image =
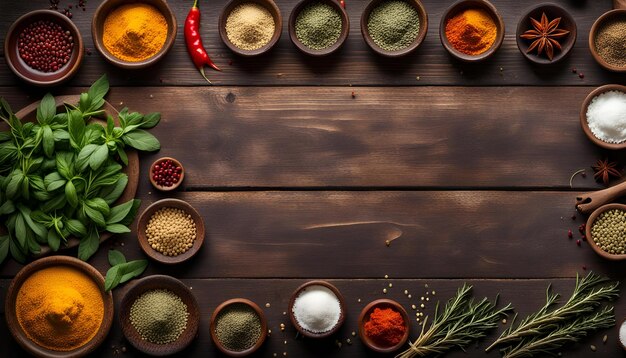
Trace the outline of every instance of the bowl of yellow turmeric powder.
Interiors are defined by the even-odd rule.
[[[93,17],[91,30],[95,48],[109,63],[125,69],[139,69],[153,65],[164,57],[174,44],[177,31],[177,22],[174,14],[165,0],[105,0],[96,10]]]
[[[105,339],[112,325],[114,306],[111,292],[104,292],[104,277],[94,268],[88,264],[75,258],[66,256],[54,256],[37,260],[24,267],[15,277],[9,286],[5,302],[5,315],[8,327],[16,342],[29,353],[38,357],[47,357],[62,358],[87,356],[95,350]]]

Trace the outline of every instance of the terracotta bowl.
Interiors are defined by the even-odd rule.
[[[60,85],[65,82],[75,75],[81,65],[84,54],[84,46],[82,37],[76,25],[68,18],[64,15],[56,11],[48,10],[36,10],[23,15],[12,24],[7,33],[4,46],[5,59],[10,69],[20,78],[30,84],[43,87]],[[24,28],[34,22],[41,20],[49,20],[59,24],[70,33],[74,41],[74,47],[68,63],[56,72],[46,73],[33,69],[24,62],[19,55],[18,50],[18,39],[20,34]]]
[[[407,342],[409,335],[410,324],[409,317],[406,311],[398,302],[387,299],[378,299],[365,306],[361,312],[358,322],[359,332],[359,336],[365,345],[372,350],[379,353],[390,353],[395,351],[402,347]],[[390,308],[400,313],[404,321],[404,325],[406,329],[405,333],[397,345],[386,347],[377,345],[374,341],[365,334],[364,329],[365,323],[369,321],[369,317],[375,308],[385,309]]]
[[[605,92],[615,90],[620,91],[626,93],[626,86],[618,85],[614,84],[610,84],[599,87],[595,89],[587,96],[583,102],[580,113],[580,120],[583,131],[592,142],[601,147],[606,149],[617,150],[621,149],[626,148],[626,141],[621,143],[608,143],[596,137],[591,131],[588,124],[586,115],[588,107],[593,99],[597,96]]]
[[[214,311],[211,317],[210,326],[211,337],[214,343],[221,352],[230,357],[240,357],[247,356],[257,351],[263,344],[267,336],[267,320],[263,311],[258,305],[248,299],[240,298],[234,298],[221,303]],[[225,347],[219,340],[215,332],[216,326],[216,319],[223,309],[233,304],[243,304],[248,306],[254,310],[260,319],[261,325],[261,335],[255,345],[244,351],[232,351]]]
[[[176,189],[180,186],[183,181],[185,174],[185,170],[183,166],[179,161],[174,158],[170,157],[162,157],[153,162],[150,168],[149,175],[149,179],[151,183],[157,190],[164,191],[172,191]],[[178,182],[168,187],[159,185],[153,178],[154,170],[155,166],[167,160],[171,160],[174,164],[182,169],[180,178]]]
[[[91,28],[94,45],[97,50],[104,58],[108,62],[118,67],[126,69],[138,69],[145,68],[154,64],[163,58],[172,47],[175,41],[177,30],[177,20],[167,1],[163,0],[104,0],[96,10],[93,16]],[[109,13],[121,5],[131,4],[132,3],[143,3],[154,6],[163,14],[167,22],[168,28],[167,37],[163,46],[155,55],[145,60],[136,62],[125,61],[116,57],[107,50],[103,42],[104,23]]]
[[[73,358],[87,356],[103,343],[107,336],[112,324],[114,312],[114,306],[112,292],[104,292],[104,278],[97,270],[88,264],[76,258],[65,256],[54,256],[40,259],[29,264],[21,269],[12,281],[8,289],[5,304],[5,313],[7,325],[12,335],[19,345],[32,355],[39,357],[50,358]],[[42,269],[54,266],[69,266],[80,271],[90,277],[99,286],[104,302],[104,312],[103,321],[97,333],[92,340],[85,345],[74,350],[65,352],[55,351],[44,348],[31,341],[26,335],[18,322],[16,315],[16,300],[19,290],[25,281],[34,273]]]
[[[499,48],[503,42],[505,31],[505,26],[501,16],[493,4],[486,0],[460,0],[452,5],[446,10],[441,18],[439,33],[442,44],[452,57],[465,62],[476,62],[484,60],[492,56]],[[458,13],[467,9],[473,9],[475,8],[485,10],[491,16],[495,23],[497,28],[497,33],[495,41],[488,50],[478,55],[469,55],[461,52],[455,49],[448,40],[445,31],[445,27],[449,19],[457,15]]]
[[[530,9],[522,15],[518,23],[516,35],[516,40],[518,48],[523,55],[532,63],[540,65],[550,65],[559,62],[568,56],[574,46],[577,36],[577,28],[575,20],[566,10],[559,6],[552,4],[541,4]],[[570,31],[570,33],[558,41],[562,45],[562,50],[555,50],[553,59],[550,61],[544,53],[539,56],[535,50],[528,54],[528,47],[532,44],[532,40],[524,39],[520,37],[526,30],[534,29],[531,23],[530,18],[540,21],[544,12],[550,21],[556,18],[561,17],[559,28]]]
[[[308,55],[313,56],[325,56],[335,52],[340,48],[348,37],[350,24],[348,16],[345,10],[341,6],[338,1],[332,0],[301,0],[293,9],[290,15],[288,27],[289,27],[289,34],[292,42],[299,50]],[[340,15],[342,19],[342,26],[341,33],[336,43],[324,49],[318,50],[311,49],[299,41],[296,35],[295,26],[297,17],[302,10],[308,5],[312,3],[318,2],[318,1],[332,6]]]
[[[336,333],[345,321],[345,301],[340,291],[333,285],[325,281],[318,280],[314,280],[306,283],[297,288],[292,295],[289,302],[288,310],[291,322],[294,326],[303,336],[311,338],[324,338]],[[315,333],[305,329],[301,326],[295,317],[293,310],[294,304],[297,297],[311,286],[324,286],[333,292],[339,301],[341,310],[339,320],[335,326],[331,330],[320,333]]]
[[[220,37],[226,46],[235,53],[242,56],[249,57],[260,55],[270,51],[276,44],[280,38],[282,33],[282,16],[280,10],[274,1],[270,0],[231,0],[223,9],[219,17],[219,31]],[[226,22],[233,9],[240,5],[248,2],[252,2],[261,5],[269,11],[274,19],[275,29],[273,36],[267,44],[256,50],[245,50],[238,47],[229,40],[226,31]]]
[[[626,9],[617,9],[606,12],[602,15],[595,21],[590,30],[589,36],[588,38],[590,51],[593,57],[598,64],[605,69],[614,72],[626,72],[626,67],[620,67],[612,65],[606,62],[598,53],[596,49],[595,42],[596,36],[598,31],[606,22],[611,21],[617,18],[620,18],[624,21],[626,21]]]
[[[165,264],[175,264],[183,262],[194,256],[199,250],[203,244],[205,233],[204,221],[198,212],[189,204],[183,200],[169,198],[160,200],[150,205],[141,215],[138,221],[137,234],[138,240],[141,247],[145,254],[155,261]],[[192,247],[182,254],[175,256],[167,256],[157,251],[150,246],[146,234],[146,230],[149,220],[155,212],[165,207],[169,207],[183,210],[191,215],[196,225],[197,234]]]
[[[387,0],[372,0],[366,7],[362,14],[360,23],[362,36],[369,47],[378,54],[385,57],[400,57],[409,54],[418,48],[421,44],[426,36],[428,28],[428,17],[425,9],[420,0],[407,0],[407,3],[411,5],[417,12],[419,17],[419,30],[418,35],[412,43],[407,47],[403,49],[395,51],[388,51],[383,49],[376,44],[371,37],[368,28],[368,23],[371,12],[379,5]]]
[[[136,281],[123,297],[121,303],[119,317],[121,327],[124,335],[131,345],[141,352],[155,356],[164,356],[174,354],[183,350],[192,342],[195,337],[198,330],[200,313],[198,304],[191,290],[182,282],[177,279],[170,276],[160,275],[152,275]],[[156,344],[143,340],[130,321],[130,310],[136,299],[146,292],[158,289],[165,289],[170,291],[179,296],[186,306],[189,314],[186,328],[176,341],[166,344]]]
[[[593,224],[600,214],[608,210],[617,209],[621,210],[626,211],[626,205],[622,204],[613,203],[611,204],[607,204],[600,207],[591,213],[586,223],[586,230],[585,234],[587,238],[587,241],[596,254],[606,259],[615,261],[620,260],[626,260],[626,254],[611,254],[601,249],[595,242],[591,234],[591,228]]]

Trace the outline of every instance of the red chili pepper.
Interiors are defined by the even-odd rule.
[[[193,6],[189,12],[185,21],[184,32],[185,39],[188,51],[194,64],[198,69],[204,78],[211,84],[210,80],[206,76],[204,70],[204,65],[207,65],[218,71],[222,71],[213,62],[209,57],[202,43],[199,30],[200,22],[200,11],[197,5],[198,0],[195,0]]]

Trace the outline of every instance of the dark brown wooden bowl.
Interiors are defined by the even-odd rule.
[[[210,324],[210,331],[212,340],[219,350],[226,355],[232,357],[240,357],[247,356],[257,351],[263,344],[267,337],[267,320],[263,311],[258,305],[248,299],[240,298],[234,298],[226,301],[217,306],[211,317]],[[225,347],[219,340],[215,332],[216,328],[216,319],[223,309],[233,304],[245,304],[254,310],[260,319],[261,325],[261,335],[255,345],[248,349],[243,351],[232,351]]]
[[[194,256],[199,250],[204,242],[205,232],[204,222],[200,214],[189,204],[182,200],[170,198],[160,200],[150,205],[141,215],[138,221],[137,231],[137,235],[140,246],[146,255],[158,262],[165,264],[175,264],[183,262]],[[175,256],[166,256],[152,248],[148,242],[146,234],[146,228],[151,217],[155,212],[164,207],[170,207],[183,210],[191,215],[196,225],[197,234],[192,247],[182,254]]]
[[[609,84],[597,88],[592,91],[585,99],[582,104],[580,114],[580,118],[581,126],[585,134],[592,142],[601,147],[607,149],[613,150],[617,150],[626,148],[626,141],[621,143],[610,143],[603,141],[595,136],[591,131],[588,124],[586,115],[588,107],[593,99],[597,96],[603,93],[608,91],[615,90],[620,91],[626,93],[626,86],[619,85],[615,84]]]
[[[200,312],[196,299],[190,289],[182,282],[174,277],[163,275],[152,275],[136,281],[123,297],[120,305],[119,320],[124,335],[131,345],[141,352],[155,356],[164,356],[174,354],[183,350],[194,340],[198,331]],[[142,339],[130,320],[130,310],[136,299],[146,292],[159,289],[163,289],[168,290],[179,296],[186,306],[189,314],[186,328],[176,341],[166,344],[155,344]]]
[[[343,296],[339,290],[333,285],[326,281],[318,280],[314,280],[303,284],[295,290],[290,299],[288,308],[290,320],[294,326],[303,336],[311,338],[324,338],[336,333],[345,321],[345,301]],[[301,326],[295,317],[293,309],[296,298],[305,290],[312,286],[323,286],[331,290],[335,295],[339,301],[341,310],[339,320],[335,326],[330,331],[319,333],[315,333],[305,329]]]
[[[154,64],[163,58],[172,47],[175,41],[177,30],[177,21],[174,13],[168,4],[166,0],[105,0],[97,8],[93,16],[91,27],[92,36],[95,48],[104,58],[108,62],[118,67],[126,69],[138,69],[145,68]],[[103,42],[104,23],[109,13],[121,5],[131,4],[134,3],[145,3],[153,6],[161,12],[167,21],[168,31],[166,40],[162,48],[153,56],[145,60],[136,62],[125,61],[116,57],[107,50]]]
[[[183,166],[179,161],[174,158],[170,157],[163,157],[158,159],[151,165],[149,173],[149,179],[151,183],[157,190],[164,191],[172,191],[179,187],[183,181],[185,174],[185,170]],[[165,186],[158,185],[156,181],[153,179],[154,169],[156,165],[167,160],[171,160],[174,164],[182,169],[180,178],[178,182],[169,187]]]
[[[486,0],[460,0],[452,5],[446,10],[441,18],[439,33],[441,42],[443,46],[453,58],[466,62],[476,62],[485,60],[492,56],[499,48],[503,42],[505,31],[505,26],[501,16],[494,5]],[[455,16],[460,12],[472,8],[484,9],[491,16],[495,23],[497,28],[497,33],[495,41],[491,47],[486,51],[478,55],[469,55],[461,52],[455,49],[448,40],[445,32],[445,28],[448,20]]]
[[[426,36],[428,28],[428,18],[426,10],[420,0],[406,0],[406,2],[414,8],[418,13],[420,23],[418,35],[412,43],[407,47],[403,49],[395,51],[387,51],[378,46],[373,40],[370,35],[368,27],[368,23],[371,12],[382,3],[389,0],[372,0],[366,7],[362,14],[360,24],[362,35],[366,43],[373,51],[382,56],[387,57],[399,57],[407,55],[417,49],[421,44]]]
[[[114,312],[114,306],[112,293],[104,291],[104,278],[96,269],[85,262],[75,258],[66,256],[52,256],[35,261],[23,267],[13,279],[8,289],[5,304],[5,316],[8,328],[17,343],[29,353],[37,357],[50,358],[74,358],[86,356],[93,352],[97,347],[101,345],[107,336],[112,324]],[[104,313],[103,320],[98,331],[92,340],[83,346],[73,350],[65,352],[49,350],[38,345],[30,340],[22,329],[17,319],[16,312],[16,301],[19,290],[25,281],[34,273],[42,269],[56,266],[69,266],[76,269],[90,277],[99,287],[101,292],[104,304]]]
[[[273,0],[231,0],[223,9],[219,17],[219,31],[220,37],[225,45],[232,51],[237,54],[246,57],[251,57],[263,54],[269,51],[273,48],[280,38],[282,33],[282,15],[279,8]],[[255,50],[245,50],[238,47],[229,40],[226,31],[226,22],[230,14],[235,7],[248,2],[259,4],[268,10],[274,19],[275,29],[273,36],[267,44]]]
[[[626,260],[626,254],[611,254],[601,249],[595,242],[591,234],[591,228],[593,224],[600,214],[608,210],[617,209],[621,210],[626,211],[626,205],[622,204],[614,203],[610,203],[612,204],[607,204],[600,207],[591,213],[586,223],[585,233],[588,243],[595,253],[604,258],[610,260],[617,261],[622,260]]]
[[[364,307],[360,314],[358,322],[359,336],[365,345],[372,350],[379,353],[390,353],[395,351],[402,347],[407,342],[409,335],[410,324],[409,317],[405,309],[396,301],[388,299],[379,299],[370,303]],[[369,321],[369,316],[375,308],[385,309],[390,308],[400,313],[404,321],[404,325],[406,329],[405,333],[399,343],[393,346],[385,347],[377,345],[372,339],[365,334],[364,327],[365,323]]]
[[[35,10],[24,15],[17,19],[10,27],[6,35],[4,46],[5,59],[10,69],[21,79],[32,85],[43,87],[60,85],[75,75],[81,65],[84,54],[84,46],[82,37],[76,25],[66,16],[56,11],[48,10]],[[34,22],[41,20],[49,20],[59,24],[70,33],[74,41],[74,46],[69,62],[57,71],[46,73],[33,69],[24,62],[19,55],[18,48],[18,39],[20,34],[24,28]]]
[[[563,8],[554,4],[541,4],[528,10],[520,19],[518,23],[516,35],[516,40],[518,48],[525,58],[534,64],[543,65],[549,65],[559,62],[568,56],[574,46],[577,36],[577,27],[574,18]],[[526,52],[533,41],[524,39],[520,37],[524,32],[533,28],[530,18],[540,21],[541,17],[544,12],[550,21],[561,16],[559,28],[570,31],[567,36],[558,40],[562,47],[561,51],[555,51],[555,55],[551,61],[546,57],[545,52],[540,55],[536,55],[536,50],[530,53]]]
[[[593,24],[590,30],[588,39],[589,47],[592,56],[597,63],[602,67],[607,70],[614,72],[619,72],[621,73],[626,72],[626,66],[622,67],[612,65],[605,61],[598,53],[596,49],[595,42],[596,36],[598,31],[607,21],[611,21],[617,18],[620,18],[624,21],[626,21],[626,9],[616,9],[607,12],[600,16]]]
[[[313,56],[325,56],[335,52],[341,48],[348,36],[350,24],[348,16],[344,8],[340,5],[338,1],[332,0],[301,0],[293,9],[290,15],[288,26],[289,34],[292,42],[299,50],[308,55]],[[342,19],[342,26],[341,33],[336,43],[324,49],[318,50],[311,49],[300,42],[297,37],[295,29],[295,24],[297,17],[304,7],[314,2],[320,2],[328,4],[338,11]]]

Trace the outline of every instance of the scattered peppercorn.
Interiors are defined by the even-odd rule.
[[[575,68],[573,68],[571,69],[572,73],[577,73],[577,69]]]
[[[44,72],[55,72],[61,69],[70,60],[74,46],[73,38],[70,32],[58,23],[48,20],[40,20],[30,24],[23,29],[19,36],[18,46],[18,50],[20,57],[27,65],[33,69]]]
[[[182,174],[182,168],[174,163],[171,159],[166,159],[161,161],[154,165],[152,169],[152,179],[160,186],[166,187],[170,187],[179,182],[181,178]]]
[[[568,235],[567,233],[569,239],[573,238],[573,234],[571,228],[569,231],[568,229]]]
[[[580,73],[578,74],[579,78],[583,79],[585,77],[583,73]]]
[[[580,246],[581,246],[581,240],[578,239],[576,242],[577,245]]]

